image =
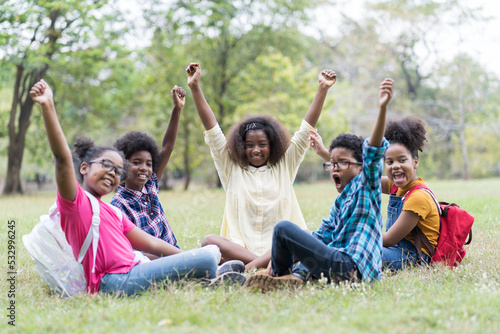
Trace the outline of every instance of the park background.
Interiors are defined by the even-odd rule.
[[[412,115],[422,117],[428,123],[428,141],[419,174],[427,179],[469,179],[500,176],[499,62],[493,57],[500,52],[498,6],[495,2],[408,0],[372,1],[248,0],[230,1],[154,0],[132,1],[9,1],[0,4],[0,181],[4,195],[30,191],[29,182],[50,183],[53,179],[52,157],[46,141],[40,110],[29,98],[29,88],[42,77],[52,86],[60,120],[70,145],[77,136],[88,135],[100,144],[112,144],[117,137],[130,130],[140,130],[151,134],[160,142],[172,109],[170,91],[175,84],[187,89],[185,69],[190,62],[199,62],[204,70],[201,86],[224,132],[245,115],[259,113],[270,114],[282,121],[291,132],[297,129],[314,95],[317,85],[317,73],[324,68],[335,69],[339,79],[328,96],[318,128],[326,144],[341,131],[367,136],[377,112],[378,84],[385,76],[396,80],[396,90],[389,109],[389,117],[396,118]],[[163,184],[167,188],[174,178],[186,190],[194,180],[213,187],[218,183],[211,158],[202,136],[203,128],[188,91],[176,145]],[[317,157],[309,151],[298,175],[298,182],[327,178]]]
[[[7,254],[8,222],[16,222],[16,328],[7,325],[8,317],[1,316],[0,332],[49,333],[114,333],[118,332],[213,333],[325,332],[348,333],[498,333],[500,329],[499,203],[500,165],[499,65],[498,5],[495,1],[434,0],[346,1],[273,0],[203,1],[27,1],[9,0],[0,2],[0,174],[4,195],[0,197],[0,254]],[[281,120],[291,132],[298,128],[317,88],[317,72],[330,67],[338,73],[338,81],[330,92],[317,128],[327,143],[341,131],[368,136],[376,115],[379,82],[387,76],[396,80],[396,91],[389,107],[389,118],[416,115],[427,121],[428,137],[419,170],[439,199],[458,203],[475,217],[474,238],[463,263],[453,271],[443,267],[413,268],[394,274],[386,272],[380,282],[332,285],[323,283],[311,284],[298,291],[281,290],[264,295],[235,286],[206,289],[193,282],[174,283],[130,299],[99,295],[62,299],[48,291],[20,240],[55,200],[53,158],[48,146],[39,109],[28,97],[29,88],[42,77],[52,86],[60,120],[70,145],[78,135],[88,135],[101,144],[109,144],[129,130],[143,130],[161,141],[172,107],[170,91],[175,84],[187,89],[185,67],[192,61],[200,62],[203,70],[202,87],[224,131],[246,114],[267,113]],[[175,149],[169,164],[169,179],[162,181],[173,189],[160,191],[160,199],[183,249],[196,248],[207,233],[219,233],[225,194],[218,186],[213,163],[202,136],[203,128],[188,92]],[[309,229],[316,229],[337,195],[321,165],[321,160],[310,150],[301,166],[295,189]],[[0,280],[0,299],[3,310],[13,298],[8,297],[9,286],[3,276]],[[0,273],[5,276],[9,269],[5,257],[1,257]]]

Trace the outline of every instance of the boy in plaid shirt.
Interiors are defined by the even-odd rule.
[[[180,87],[175,86],[171,92],[174,106],[172,110],[171,117],[163,138],[161,150],[160,151],[153,138],[145,133],[134,131],[129,132],[115,142],[114,146],[124,154],[129,166],[124,184],[118,186],[117,192],[111,200],[111,204],[120,208],[134,224],[149,234],[161,239],[178,248],[177,241],[173,232],[168,222],[158,197],[159,181],[167,165],[175,144],[181,111],[185,103],[185,90]]]
[[[301,285],[307,277],[317,279],[323,276],[330,281],[361,279],[369,281],[379,278],[382,264],[381,255],[382,243],[381,189],[380,182],[383,167],[382,160],[389,143],[383,138],[387,106],[392,96],[393,84],[392,79],[386,79],[380,84],[379,114],[370,138],[363,141],[362,138],[349,134],[342,134],[333,140],[329,152],[324,147],[319,136],[313,130],[310,138],[311,146],[316,153],[325,159],[324,168],[329,171],[339,194],[334,204],[331,208],[329,217],[323,220],[317,231],[310,233],[302,230],[292,223],[287,221],[280,222],[274,227],[271,265],[267,270],[249,278],[246,284],[250,287],[256,287],[264,291],[286,283],[294,285]],[[301,262],[291,273],[295,257]]]

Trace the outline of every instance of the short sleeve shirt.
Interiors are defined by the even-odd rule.
[[[437,206],[432,197],[429,193],[421,189],[419,189],[410,193],[410,195],[405,200],[402,210],[405,211],[410,211],[416,213],[420,218],[417,224],[417,226],[426,236],[434,249],[436,248],[438,239],[439,238],[440,224],[439,212]],[[396,195],[399,196],[405,196],[407,192],[415,186],[421,184],[427,186],[422,178],[418,178],[403,188],[398,188]],[[422,244],[422,251],[430,256],[430,251]],[[414,244],[411,233],[405,237]],[[393,188],[393,183],[389,180],[389,189]]]
[[[121,220],[117,215],[114,209],[99,199],[100,213],[99,238],[95,267],[95,272],[92,274],[93,256],[93,248],[91,244],[82,262],[88,286],[88,291],[97,294],[101,278],[107,273],[128,273],[131,269],[139,261],[134,261],[134,256],[133,249],[129,241],[125,235],[136,227],[127,217],[123,216]],[[81,248],[90,228],[93,213],[90,201],[82,188],[78,185],[76,197],[74,201],[70,201],[57,194],[57,204],[61,217],[61,226],[71,247],[77,259]]]

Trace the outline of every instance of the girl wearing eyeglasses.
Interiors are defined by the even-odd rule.
[[[50,146],[55,159],[55,171],[57,187],[57,204],[61,217],[61,226],[76,258],[88,233],[92,220],[93,213],[90,201],[84,190],[99,200],[100,214],[99,237],[95,262],[91,246],[82,261],[87,282],[87,291],[91,293],[103,292],[129,295],[149,289],[152,285],[186,277],[203,277],[212,278],[216,270],[216,261],[214,255],[206,250],[195,250],[184,252],[162,240],[154,237],[139,229],[124,215],[120,219],[115,210],[107,204],[101,201],[101,197],[112,192],[125,177],[123,156],[113,148],[95,146],[89,138],[80,139],[75,142],[76,154],[80,160],[78,172],[82,179],[81,187],[77,181],[72,156],[56,114],[52,90],[46,82],[41,80],[31,88],[30,95],[34,102],[40,104]],[[133,248],[157,255],[159,259],[145,263],[135,259]]]

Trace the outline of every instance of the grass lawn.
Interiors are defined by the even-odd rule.
[[[49,293],[45,284],[37,275],[32,261],[22,244],[21,237],[32,229],[40,214],[45,213],[55,199],[55,192],[48,192],[18,197],[0,197],[0,243],[1,261],[0,298],[3,310],[0,325],[0,333],[140,333],[292,333],[500,333],[500,203],[499,199],[500,179],[467,181],[439,181],[427,182],[441,201],[455,202],[475,216],[474,237],[464,262],[454,270],[442,267],[410,269],[394,274],[386,272],[382,280],[371,284],[366,283],[333,285],[322,283],[309,284],[297,291],[280,290],[265,294],[249,291],[243,287],[223,287],[207,289],[193,282],[180,282],[130,298],[100,295],[90,296],[84,295],[71,299],[63,299]],[[196,248],[207,233],[219,233],[225,195],[223,191],[199,188],[185,192],[178,190],[162,192],[160,197],[170,223],[183,249]],[[327,215],[337,193],[330,183],[296,185],[296,192],[309,228],[314,230]],[[9,295],[7,256],[9,221],[15,221],[16,265],[15,299]],[[15,300],[15,328],[9,325],[9,304]],[[388,204],[385,195],[383,207]]]

